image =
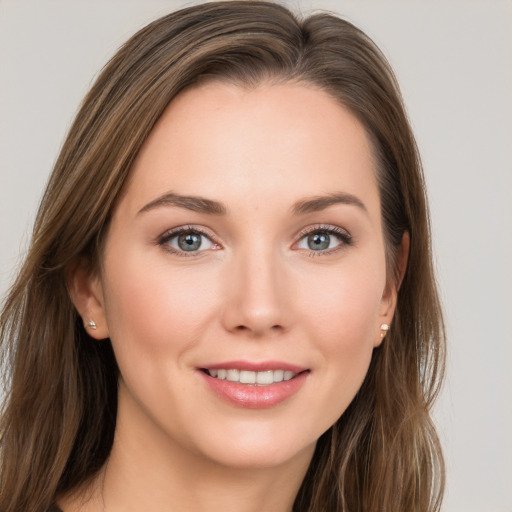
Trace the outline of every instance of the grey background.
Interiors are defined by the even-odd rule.
[[[296,1],[285,2],[307,12],[320,7],[338,12],[365,30],[387,54],[398,76],[423,157],[431,201],[434,241],[439,279],[446,311],[449,340],[448,378],[435,413],[447,460],[448,486],[444,509],[449,512],[512,512],[512,500],[512,212],[512,1],[400,0]],[[193,4],[169,0],[72,0],[0,0],[0,293],[3,297],[26,248],[38,200],[74,113],[97,72],[120,44],[145,23],[178,7]]]

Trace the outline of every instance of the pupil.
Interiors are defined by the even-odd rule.
[[[184,234],[179,236],[178,241],[179,248],[185,251],[191,251],[199,249],[201,245],[201,235],[194,233]]]
[[[310,249],[315,250],[323,250],[328,248],[330,243],[330,238],[328,234],[324,233],[316,233],[308,236],[308,245]]]

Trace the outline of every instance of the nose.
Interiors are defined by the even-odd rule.
[[[229,269],[226,284],[227,289],[222,318],[223,325],[229,332],[244,333],[252,337],[262,337],[285,330],[289,322],[285,301],[286,297],[285,273],[278,255],[269,250],[253,251],[247,250],[235,257]]]

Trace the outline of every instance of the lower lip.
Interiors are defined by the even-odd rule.
[[[231,404],[242,408],[259,409],[272,407],[284,401],[298,392],[307,379],[309,372],[305,371],[297,375],[292,379],[268,385],[251,385],[215,378],[201,371],[201,373],[207,384],[214,392],[217,396]]]

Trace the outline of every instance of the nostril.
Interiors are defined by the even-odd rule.
[[[252,328],[248,326],[242,324],[235,327],[234,331],[239,332],[254,332],[255,334],[264,333],[265,329]],[[267,332],[271,331],[272,332],[280,332],[284,329],[282,325],[278,324],[271,325]]]

